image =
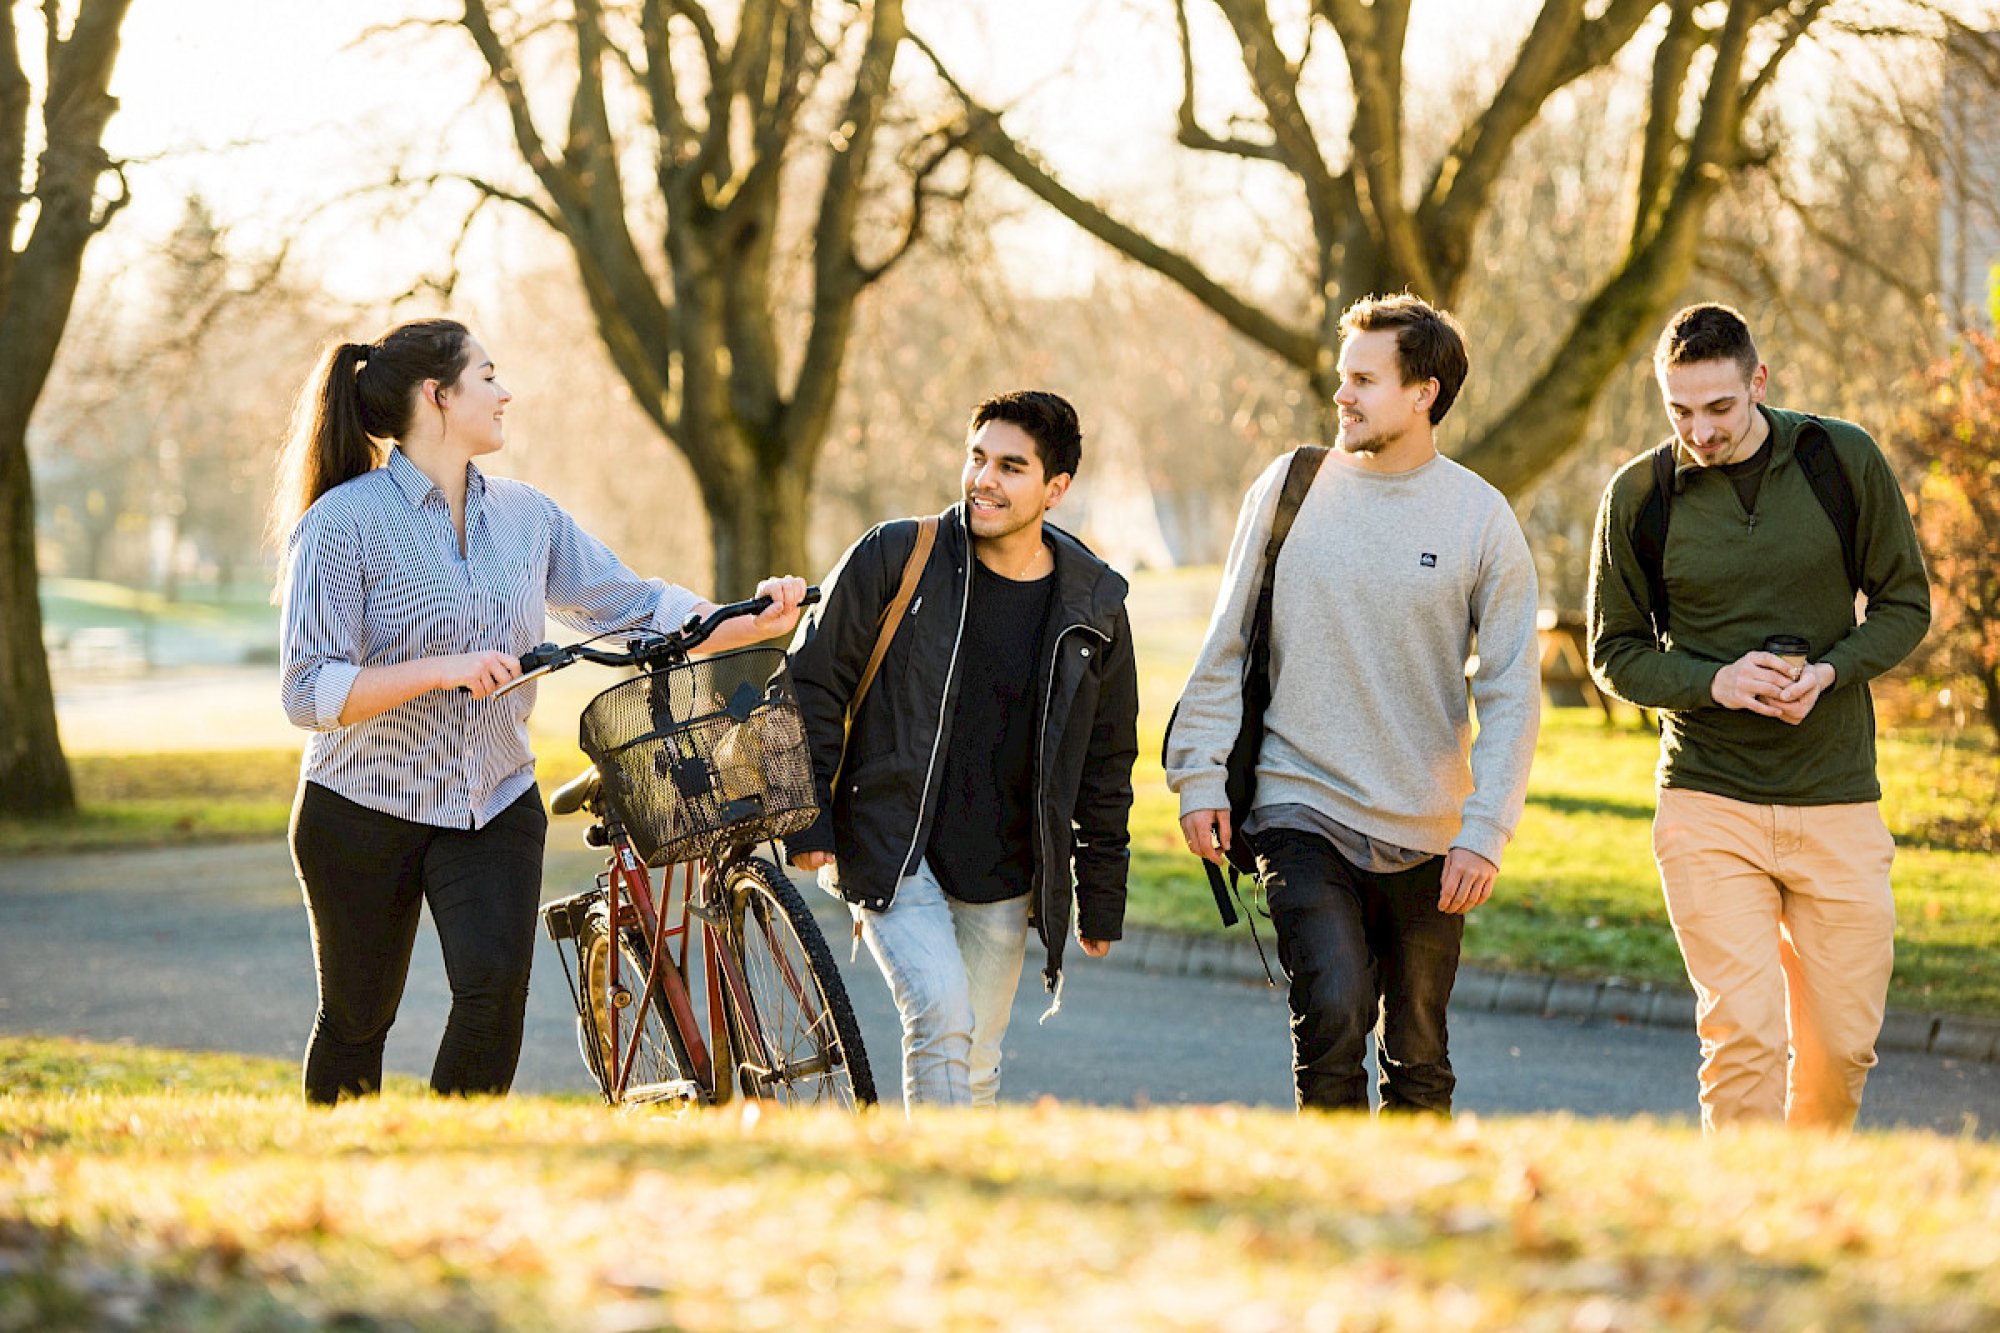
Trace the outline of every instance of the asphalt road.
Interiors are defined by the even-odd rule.
[[[0,861],[0,1030],[299,1059],[312,1020],[315,992],[307,922],[284,846],[261,843],[194,849]],[[1029,967],[1007,1042],[1002,1099],[1027,1102],[1043,1097],[1106,1105],[1220,1103],[1290,1105],[1288,1042],[1282,997],[1259,983],[1154,975],[1072,952],[1062,1013],[1040,1025],[1046,999]],[[1563,1110],[1586,1116],[1692,1119],[1697,1046],[1690,1032],[1491,1013],[1462,1013],[1452,1019],[1459,1108],[1488,1115]],[[1869,1086],[1861,1124],[1920,1126],[1943,1132],[2000,1133],[2000,1066],[1887,1051]],[[517,1088],[538,1091],[590,1089],[574,1040],[574,1016],[554,946],[542,938]],[[434,935],[426,922],[386,1062],[395,1071],[426,1077],[449,998]],[[850,966],[845,935],[835,940],[884,1096],[897,1090],[897,1027],[885,986],[865,952]],[[585,884],[596,865],[591,853],[558,849],[551,854],[547,895],[555,898]]]

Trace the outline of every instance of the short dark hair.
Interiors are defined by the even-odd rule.
[[[1077,412],[1067,400],[1052,392],[1040,390],[1017,390],[989,397],[974,409],[967,429],[968,437],[989,421],[999,421],[1017,426],[1034,441],[1047,478],[1075,473],[1081,462],[1081,431]]]
[[[1391,331],[1395,333],[1398,365],[1405,386],[1435,379],[1440,387],[1428,413],[1433,426],[1443,420],[1456,399],[1469,371],[1469,361],[1462,329],[1449,313],[1433,307],[1418,297],[1406,293],[1383,297],[1366,297],[1349,306],[1339,321],[1343,340],[1362,332]]]
[[[1716,360],[1734,361],[1747,379],[1753,375],[1761,361],[1746,321],[1737,309],[1718,303],[1702,303],[1683,308],[1671,318],[1656,344],[1653,357],[1656,374],[1681,366]]]

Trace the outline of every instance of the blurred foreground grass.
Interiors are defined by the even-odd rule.
[[[2000,1319],[2000,1146],[1914,1133],[1827,1138],[1764,1130],[1704,1142],[1690,1129],[1554,1118],[1446,1124],[1215,1109],[1125,1112],[1042,1106],[954,1116],[627,1115],[531,1098],[465,1103],[402,1094],[316,1113],[231,1060],[165,1089],[152,1081],[159,1066],[200,1072],[211,1057],[42,1043],[32,1081],[14,1078],[19,1042],[0,1045],[0,1327],[583,1329],[946,1328],[1456,1329],[1987,1329]]]

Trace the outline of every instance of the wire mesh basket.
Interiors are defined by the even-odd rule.
[[[785,837],[806,829],[816,817],[815,789],[803,725],[782,649],[753,646],[646,673],[597,694],[580,717],[580,746],[598,767],[608,810],[622,823],[636,849],[651,867],[716,857],[723,849]]]

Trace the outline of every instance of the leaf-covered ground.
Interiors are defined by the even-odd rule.
[[[2000,1325],[2000,1147],[1919,1134],[1830,1138],[1765,1131],[1706,1141],[1690,1130],[1558,1118],[1448,1123],[1309,1117],[1231,1109],[1113,1112],[1048,1105],[961,1116],[628,1115],[533,1099],[458,1104],[402,1093],[329,1113],[308,1111],[277,1086],[291,1071],[234,1066],[184,1074],[177,1090],[144,1091],[160,1069],[203,1070],[207,1057],[43,1044],[27,1076],[13,1046],[0,1061],[0,1328],[933,1329],[1989,1329]],[[257,1091],[217,1091],[233,1077]]]

